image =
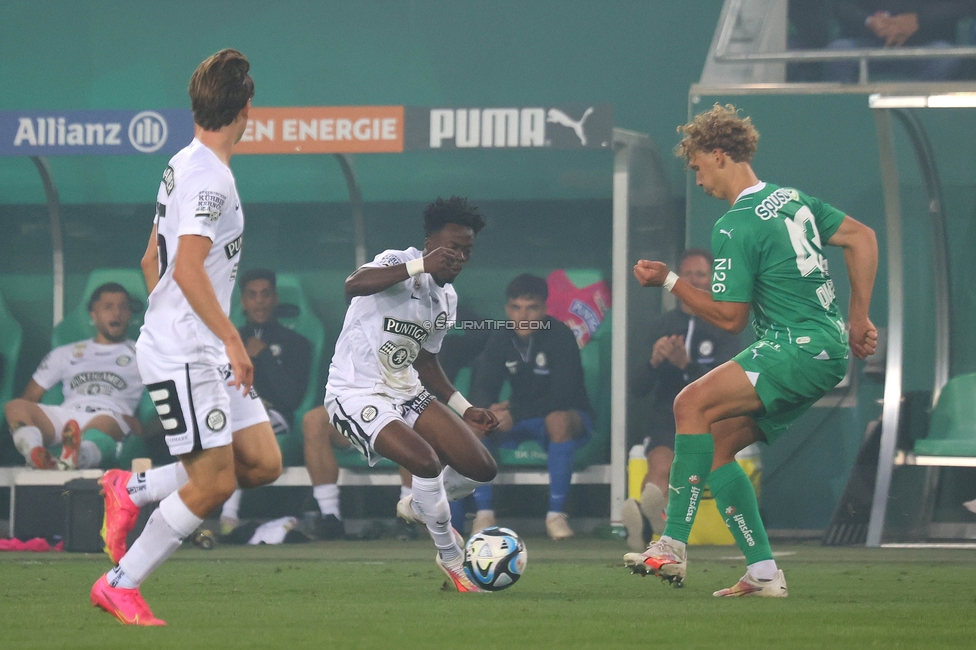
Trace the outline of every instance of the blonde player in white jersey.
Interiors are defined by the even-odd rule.
[[[451,284],[470,259],[475,237],[484,225],[483,216],[463,198],[453,197],[429,204],[424,212],[425,248],[386,251],[351,274],[344,285],[351,300],[332,360],[324,401],[333,425],[373,464],[380,455],[394,461],[413,474],[412,494],[401,500],[396,510],[403,519],[425,523],[439,552],[435,561],[457,591],[481,591],[466,576],[462,568],[463,554],[450,523],[449,500],[469,495],[478,485],[491,481],[497,472],[496,463],[472,429],[485,433],[498,425],[492,412],[471,406],[446,377],[435,355],[456,317],[457,297]]]
[[[132,312],[131,297],[124,287],[116,283],[106,283],[96,288],[89,297],[88,311],[96,330],[95,337],[55,348],[42,360],[22,396],[7,403],[4,410],[16,448],[24,455],[29,465],[39,469],[96,468],[104,461],[115,461],[117,444],[139,423],[133,416],[143,392],[143,386],[136,364],[135,342],[125,338]],[[64,400],[60,405],[39,404],[44,394],[60,382]],[[62,444],[61,456],[55,459],[47,448]]]
[[[157,213],[146,259],[158,261],[158,275],[146,272],[149,281],[158,276],[158,285],[150,286],[149,306],[137,346],[139,369],[155,404],[171,453],[178,456],[189,481],[161,501],[139,538],[112,569],[92,586],[91,601],[128,625],[166,625],[154,616],[138,590],[140,583],[161,565],[218,505],[224,502],[241,482],[246,486],[271,482],[281,473],[281,457],[270,425],[266,420],[236,431],[248,444],[232,445],[235,414],[224,383],[229,361],[233,388],[250,392],[254,370],[238,332],[227,316],[243,239],[243,215],[229,163],[233,147],[244,133],[254,89],[247,60],[238,50],[224,49],[201,63],[191,78],[189,90],[195,122],[195,140],[172,158],[164,173],[157,200]],[[119,487],[105,485],[107,497]]]

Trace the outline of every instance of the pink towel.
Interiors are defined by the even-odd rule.
[[[17,551],[21,552],[25,551],[36,552],[63,551],[63,542],[59,541],[53,548],[48,541],[42,538],[34,538],[24,541],[14,538],[10,539],[0,539],[0,551]]]

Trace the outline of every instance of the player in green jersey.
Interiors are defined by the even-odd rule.
[[[662,262],[639,260],[633,271],[642,286],[663,286],[706,321],[735,334],[745,329],[752,308],[757,342],[686,387],[673,402],[677,433],[670,477],[667,525],[663,536],[643,553],[627,553],[623,561],[635,573],[652,574],[680,587],[686,573],[686,544],[706,483],[749,566],[746,574],[735,586],[715,592],[714,596],[787,596],[786,580],[774,561],[751,482],[734,459],[736,453],[756,441],[774,442],[798,417],[842,379],[847,368],[848,346],[859,359],[874,353],[878,332],[867,315],[879,256],[874,231],[827,204],[793,189],[760,182],[751,165],[759,135],[749,118],[741,118],[734,107],[716,105],[677,130],[684,135],[675,152],[696,172],[696,182],[707,194],[729,202],[731,208],[715,224],[712,236],[714,260],[711,292],[700,290],[681,280]],[[825,243],[843,248],[850,281],[849,330],[845,328],[823,253]]]

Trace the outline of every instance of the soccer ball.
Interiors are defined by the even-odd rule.
[[[498,591],[508,588],[518,580],[524,571],[527,563],[526,547],[515,532],[507,528],[493,526],[473,534],[466,544],[464,567],[466,574],[476,585],[488,591]]]

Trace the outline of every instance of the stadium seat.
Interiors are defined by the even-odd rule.
[[[142,271],[134,269],[96,269],[91,272],[74,308],[65,314],[64,319],[54,329],[52,336],[52,348],[92,337],[96,334],[87,309],[88,298],[96,288],[108,282],[115,282],[125,287],[132,297],[141,303],[141,308],[134,310],[126,335],[133,340],[138,338],[139,330],[143,322],[148,293]]]
[[[0,407],[13,398],[14,379],[23,337],[23,331],[20,325],[10,314],[1,295],[0,298],[0,354],[4,359],[2,376],[0,376]]]
[[[943,387],[936,405],[932,413],[928,436],[915,442],[914,451],[917,456],[976,456],[976,373],[954,377]]]
[[[303,440],[300,429],[301,419],[307,411],[318,405],[318,396],[320,392],[321,362],[325,339],[325,331],[322,324],[315,315],[298,276],[290,273],[281,273],[276,275],[276,282],[280,303],[284,305],[295,305],[298,309],[298,314],[292,317],[280,317],[278,322],[309,339],[313,349],[308,388],[302,401],[295,413],[295,425],[290,433],[277,437],[285,466],[299,466],[304,464],[303,451]],[[246,322],[240,303],[239,289],[235,289],[231,310],[231,319],[238,328]]]

